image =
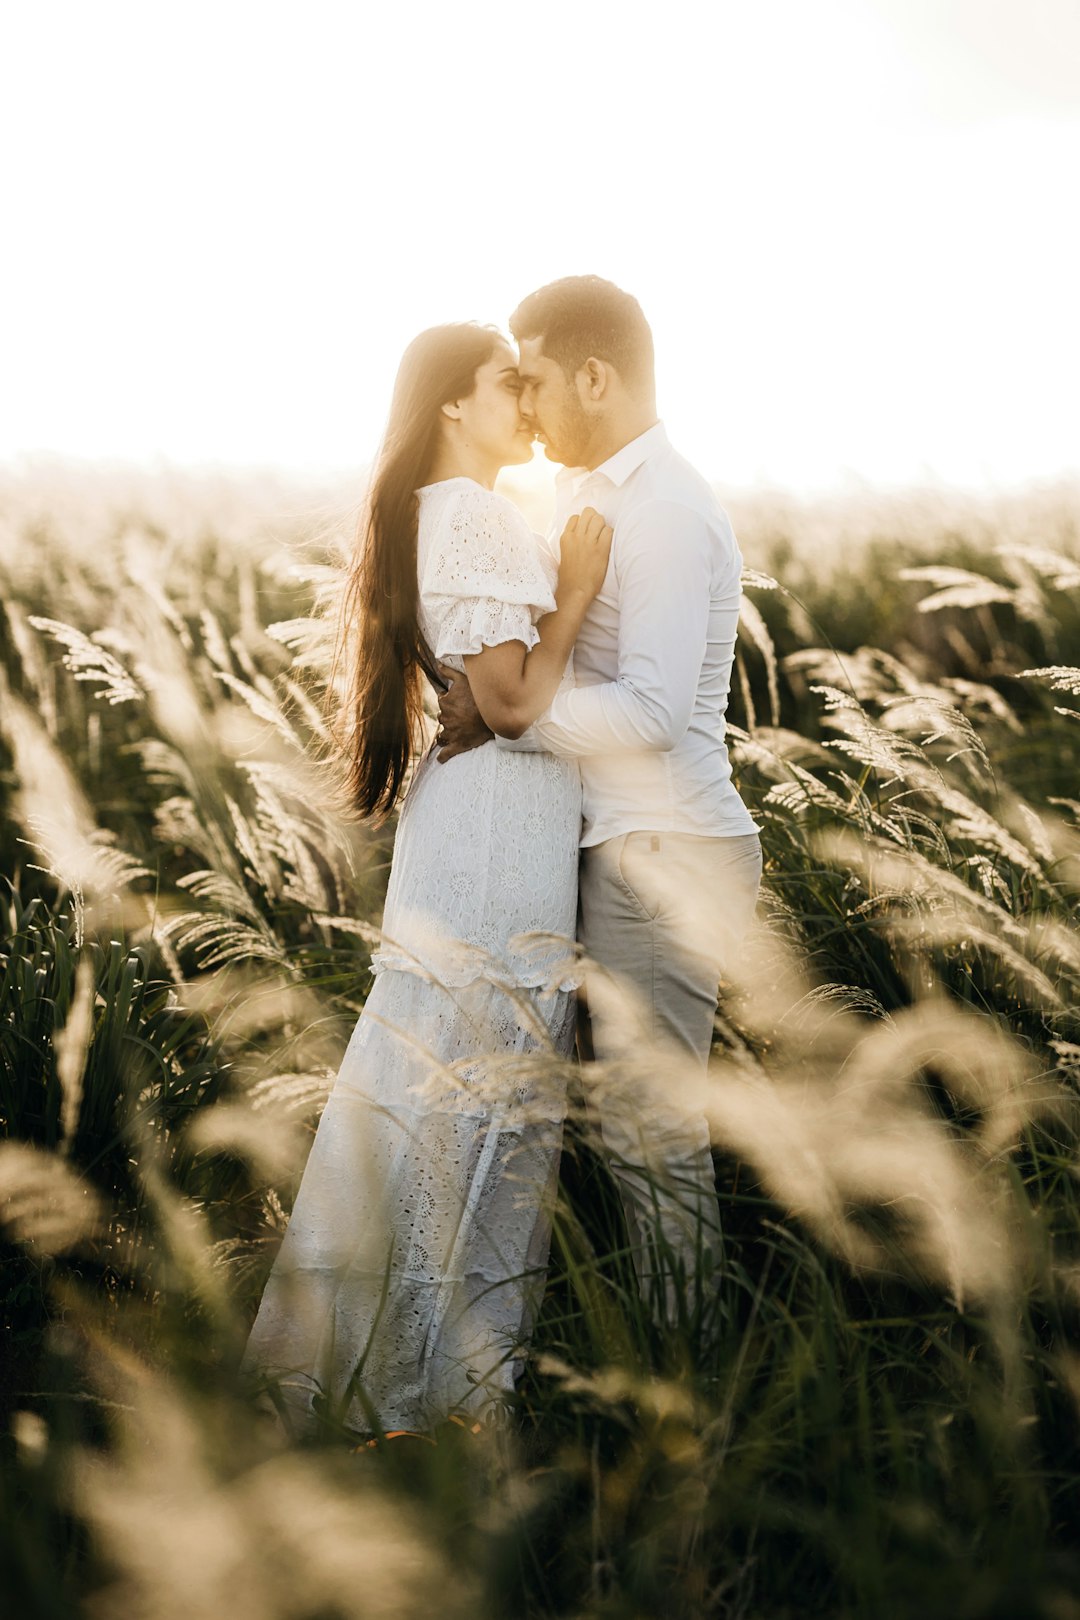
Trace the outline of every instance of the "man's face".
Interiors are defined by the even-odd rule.
[[[562,465],[575,466],[584,463],[594,424],[581,398],[574,379],[568,378],[558,363],[544,355],[542,336],[522,340],[520,344],[519,373],[522,389],[519,399],[519,408],[522,416],[534,430],[542,443],[547,458]]]

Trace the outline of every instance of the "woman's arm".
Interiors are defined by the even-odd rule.
[[[539,642],[529,651],[521,640],[504,642],[463,658],[469,685],[483,721],[498,735],[516,739],[546,710],[558,686],[586,612],[604,581],[613,531],[593,508],[587,508],[578,516],[570,519],[562,536],[559,580],[555,595],[556,611],[543,616],[537,625]]]

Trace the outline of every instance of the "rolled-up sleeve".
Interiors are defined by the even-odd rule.
[[[678,503],[659,499],[639,505],[617,528],[615,566],[619,595],[618,675],[615,680],[561,692],[516,746],[543,750],[566,757],[641,750],[666,751],[676,746],[689,727],[706,650],[714,561],[714,545],[706,515]]]

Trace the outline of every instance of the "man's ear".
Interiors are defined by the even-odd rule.
[[[596,402],[603,398],[609,383],[609,369],[603,361],[590,356],[577,374],[582,383],[585,397]]]

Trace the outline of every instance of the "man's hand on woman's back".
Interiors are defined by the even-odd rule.
[[[449,684],[446,692],[439,699],[439,729],[436,740],[440,745],[436,757],[439,762],[445,762],[490,741],[494,734],[484,721],[475,702],[468,680],[460,672],[440,663],[439,670]]]

